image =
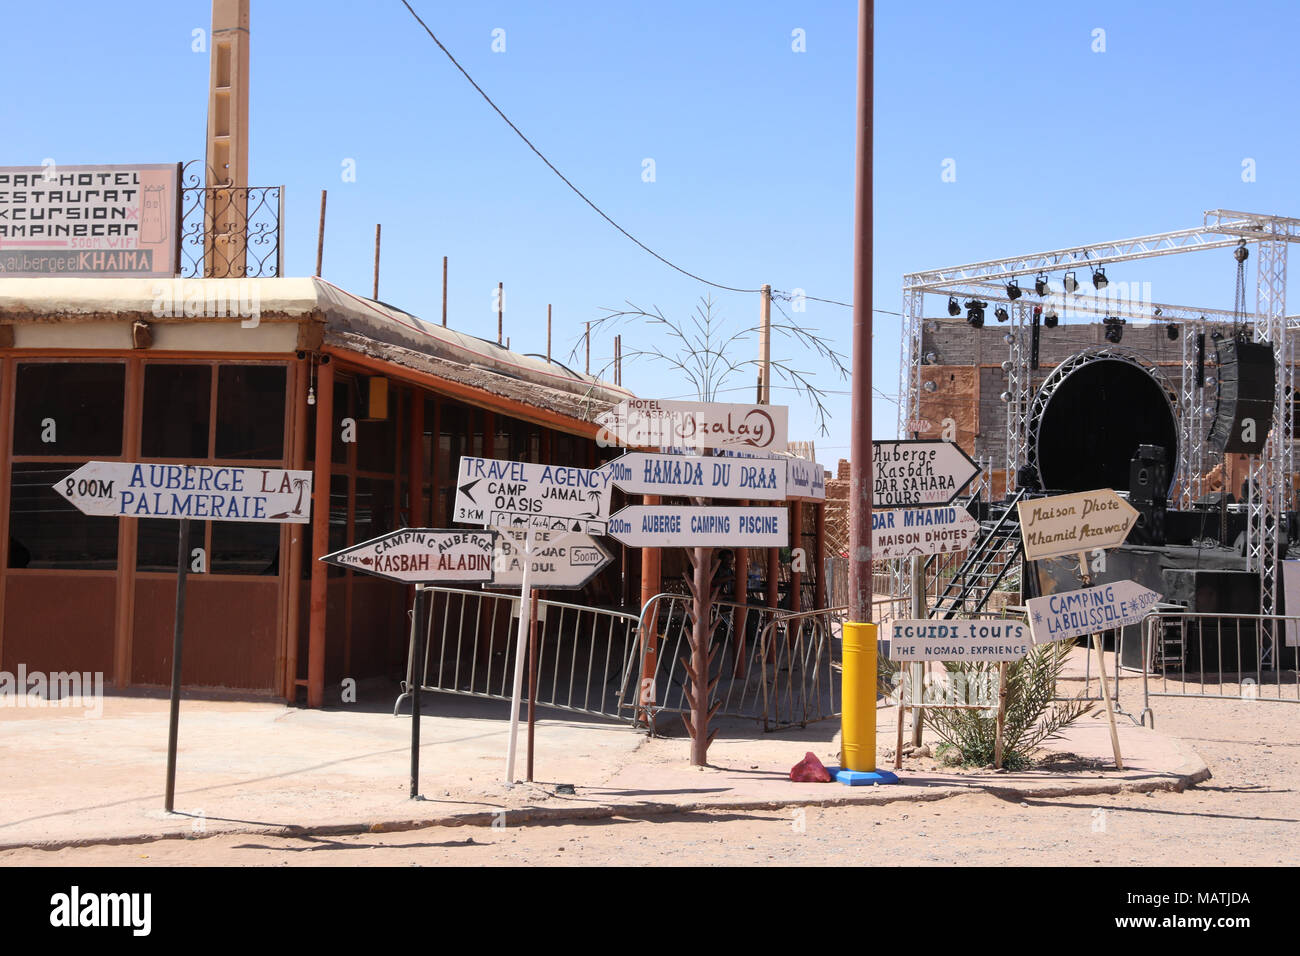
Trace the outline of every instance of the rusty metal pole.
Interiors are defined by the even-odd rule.
[[[442,308],[442,326],[447,327],[447,291],[448,269],[448,257],[444,255],[443,260]]]
[[[547,349],[546,354],[547,362],[550,363],[552,355],[552,305],[548,303],[547,318]]]
[[[539,594],[535,589],[531,594],[529,612],[529,644],[528,648],[529,686],[529,695],[527,717],[527,744],[526,781],[532,783],[534,778],[536,703],[538,669],[537,652],[538,604]]]
[[[376,224],[375,231],[375,242],[372,299],[377,301],[379,294],[380,252],[381,248],[381,232],[382,228],[381,224]]]
[[[308,706],[314,708],[322,706],[324,697],[327,607],[327,565],[314,559],[329,552],[330,493],[332,462],[334,375],[334,364],[325,356],[318,367],[315,436],[315,454],[313,470],[312,531],[310,559],[310,609],[308,655]]]
[[[497,305],[498,321],[498,343],[500,346],[503,342],[503,309],[504,303],[503,282],[499,282],[498,287]]]
[[[326,217],[327,194],[327,190],[322,190],[319,218],[318,237],[315,276],[319,278],[322,274],[324,233]]]

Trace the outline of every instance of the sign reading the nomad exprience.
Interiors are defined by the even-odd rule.
[[[90,461],[52,487],[82,512],[89,515],[269,522],[307,523],[310,517],[312,472],[276,469]]]
[[[788,430],[788,408],[784,406],[627,399],[594,420],[604,430],[597,439],[611,445],[693,449],[716,448],[772,452],[786,450]]]
[[[1123,543],[1138,515],[1137,511],[1110,489],[1100,489],[1019,502],[1017,506],[1025,556],[1028,560],[1038,560],[1091,550],[1113,548]]]
[[[905,620],[892,623],[889,658],[898,661],[1014,661],[1026,656],[1032,644],[1030,629],[1026,623],[1006,620]]]
[[[920,505],[950,505],[980,469],[959,446],[952,442],[903,440],[873,442],[872,476],[873,488],[873,508],[914,507]]]
[[[171,276],[177,272],[179,169],[176,164],[88,166],[60,166],[50,163],[41,167],[0,167],[0,277],[39,276]]]

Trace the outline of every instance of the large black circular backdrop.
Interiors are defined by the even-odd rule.
[[[1163,388],[1150,374],[1134,364],[1114,359],[1102,359],[1083,365],[1063,379],[1048,400],[1041,417],[1037,443],[1039,473],[1044,488],[1053,491],[1080,491],[1106,487],[1126,491],[1129,486],[1130,461],[1142,443],[1164,447],[1171,483],[1174,476],[1177,451],[1177,423]]]

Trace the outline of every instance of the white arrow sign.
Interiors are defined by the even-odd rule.
[[[52,487],[82,512],[89,515],[289,523],[307,523],[310,519],[312,472],[262,468],[90,461]]]
[[[582,587],[613,560],[611,555],[587,534],[543,529],[533,530],[533,550],[530,587],[541,588],[577,589]],[[510,529],[500,533],[495,546],[491,587],[522,587],[527,531]]]
[[[897,509],[872,512],[872,557],[879,560],[966,550],[979,530],[979,523],[960,505],[927,509]]]
[[[898,661],[1012,661],[1025,657],[1032,643],[1029,626],[1022,622],[1003,620],[905,620],[892,623],[889,658]]]
[[[1030,628],[1035,643],[1063,640],[1139,623],[1149,609],[1160,600],[1161,595],[1131,580],[1127,580],[1030,599],[1027,603]]]
[[[606,534],[611,487],[610,474],[605,471],[559,465],[545,465],[465,456],[461,457],[453,515],[454,521],[485,526],[531,527]]]
[[[605,432],[597,439],[611,445],[689,449],[722,448],[762,452],[785,451],[787,443],[788,407],[781,406],[629,399],[596,417],[595,421]]]
[[[789,544],[788,515],[786,508],[706,506],[702,507],[638,505],[624,508],[610,518],[608,533],[622,543],[638,547],[783,547]]]
[[[1116,547],[1124,542],[1138,515],[1137,511],[1109,488],[1022,501],[1017,505],[1025,556],[1028,560],[1038,560],[1092,550]]]
[[[873,508],[888,508],[951,504],[966,485],[979,473],[980,469],[959,446],[952,442],[916,440],[873,442],[872,478],[873,482]]]
[[[670,496],[690,496],[782,501],[786,496],[786,462],[780,459],[724,458],[630,452],[602,466],[601,471],[608,472],[614,485],[628,493]]]
[[[386,534],[321,557],[322,562],[406,583],[477,582],[491,581],[493,574],[492,560],[495,532],[435,529],[414,529],[406,528]]]
[[[826,496],[825,481],[825,470],[817,463],[806,459],[792,458],[786,460],[787,488],[787,498],[814,501],[824,501]]]

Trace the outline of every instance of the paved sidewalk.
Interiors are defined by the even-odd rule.
[[[422,728],[421,801],[408,800],[410,718],[390,715],[392,695],[375,691],[373,700],[351,707],[314,711],[261,702],[183,701],[181,713],[176,802],[178,815],[162,811],[167,737],[167,700],[147,697],[107,697],[102,718],[89,719],[73,708],[0,709],[0,848],[136,841],[224,832],[334,832],[399,829],[439,823],[453,825],[519,824],[530,820],[641,815],[690,810],[929,800],[978,791],[1021,797],[1098,793],[1130,789],[1181,789],[1210,775],[1207,767],[1186,744],[1119,719],[1126,772],[1089,765],[1099,757],[1110,767],[1110,743],[1103,717],[1085,717],[1049,747],[1078,757],[1068,772],[954,772],[935,768],[932,760],[908,761],[898,785],[867,788],[790,783],[788,769],[810,750],[832,765],[838,752],[838,722],[830,721],[765,735],[751,722],[721,721],[706,769],[687,765],[689,745],[676,718],[664,718],[663,729],[677,737],[651,739],[622,725],[544,711],[537,728],[536,783],[507,788],[504,781],[508,703],[428,694]],[[885,768],[895,729],[893,708],[879,710],[879,755]],[[517,776],[525,774],[524,736],[521,728]],[[555,792],[562,782],[575,785],[573,794]]]

